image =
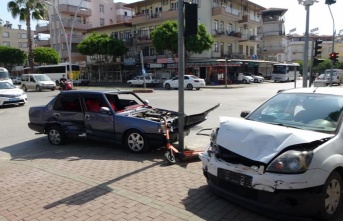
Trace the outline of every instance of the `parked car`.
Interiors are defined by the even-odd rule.
[[[18,88],[12,84],[8,82],[0,82],[0,106],[17,104],[22,105],[24,105],[27,101],[27,96],[25,92],[21,89]]]
[[[45,89],[48,89],[54,91],[56,88],[56,84],[45,74],[23,74],[21,80],[21,88],[25,91],[32,89],[37,91],[41,91]]]
[[[155,76],[145,76],[145,82],[144,81],[144,76],[137,76],[132,79],[127,81],[127,83],[130,87],[135,86],[143,86],[144,84],[144,83],[147,85],[145,86],[150,86],[152,87],[160,85],[161,82],[160,79]]]
[[[151,148],[160,147],[166,144],[164,120],[166,120],[169,126],[171,143],[178,140],[178,112],[158,108],[154,108],[149,105],[147,101],[143,101],[138,95],[130,91],[107,91],[75,90],[73,91],[63,91],[54,98],[46,105],[42,106],[30,107],[29,112],[29,128],[41,134],[47,134],[49,142],[53,145],[61,145],[66,143],[70,138],[84,138],[112,142],[122,144],[135,153],[140,153],[145,152]],[[184,122],[184,130],[186,136],[191,128],[206,120],[208,113],[218,107],[216,106],[199,114],[191,115],[185,115]]]
[[[205,80],[194,75],[184,75],[184,88],[189,90],[193,90],[193,88],[196,88],[196,90],[200,90],[200,88],[202,88],[206,86],[206,84]],[[163,83],[163,87],[166,89],[178,88],[179,86],[179,78],[180,77],[176,76],[171,79],[167,80]]]
[[[256,83],[261,83],[265,81],[264,77],[256,75],[254,75],[250,73],[242,73],[246,76],[249,76],[253,78],[253,82]]]
[[[243,74],[242,79],[242,83],[247,84],[253,83],[254,81],[253,77],[249,76],[247,76]]]
[[[13,84],[21,84],[21,77],[11,77]]]
[[[314,81],[314,85],[319,85],[321,84],[325,86],[329,85],[330,83],[331,69],[326,69],[324,73],[319,75]],[[336,84],[339,85],[342,83],[343,75],[343,70],[339,69],[333,69],[332,74],[332,84]]]
[[[220,117],[220,126],[213,130],[209,144],[200,158],[203,164],[203,171],[211,190],[241,205],[259,209],[261,211],[267,210],[268,214],[275,214],[290,216],[315,217],[321,220],[335,220],[341,209],[343,186],[343,150],[342,146],[343,134],[342,116],[343,104],[343,88],[320,87],[315,90],[311,88],[299,88],[281,91],[250,113],[245,111],[240,114],[244,118]]]

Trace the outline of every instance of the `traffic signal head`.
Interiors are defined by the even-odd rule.
[[[320,63],[324,61],[324,59],[322,59],[314,58],[313,63],[314,68],[316,66]]]
[[[340,53],[333,52],[331,53],[330,54],[330,58],[328,59],[332,60],[333,63],[338,62],[338,54]]]
[[[325,3],[326,4],[330,5],[336,3],[336,0],[326,0]]]
[[[314,57],[320,56],[322,52],[322,40],[317,39],[315,42],[315,48]]]

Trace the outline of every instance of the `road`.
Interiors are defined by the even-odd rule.
[[[268,221],[277,220],[238,206],[210,192],[201,171],[201,163],[197,160],[186,162],[181,162],[171,166],[166,165],[163,159],[164,149],[141,155],[132,154],[121,147],[105,143],[89,141],[72,142],[64,146],[59,147],[51,146],[45,135],[36,135],[27,127],[28,119],[28,110],[30,106],[44,105],[59,93],[57,91],[35,92],[28,92],[29,103],[20,107],[0,107],[1,128],[0,141],[0,221],[29,220],[55,220],[133,220],[137,221],[154,220],[201,220]],[[295,83],[266,83],[246,85],[233,88],[208,88],[197,91],[185,91],[185,114],[193,114],[203,111],[221,102],[219,108],[210,113],[207,120],[192,130],[190,135],[185,138],[185,146],[194,149],[202,149],[209,142],[208,137],[196,135],[197,131],[204,128],[212,128],[218,126],[220,116],[230,116],[239,117],[241,110],[251,110],[281,89],[293,88]],[[153,106],[167,109],[178,110],[178,90],[167,90],[156,88],[153,93],[138,94],[145,99]],[[301,81],[296,82],[300,87]],[[343,220],[342,216],[337,220]]]

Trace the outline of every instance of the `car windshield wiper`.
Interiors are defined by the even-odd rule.
[[[281,123],[275,123],[269,122],[269,123],[274,125],[287,127],[299,129],[304,129],[301,127],[293,126]]]

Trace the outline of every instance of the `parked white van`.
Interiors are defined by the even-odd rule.
[[[6,68],[0,67],[0,82],[8,82],[12,84],[13,84],[13,82],[11,78],[7,69]]]
[[[37,91],[41,91],[45,89],[48,89],[54,91],[56,88],[56,84],[45,74],[23,74],[21,80],[21,88],[25,91],[32,89]]]

